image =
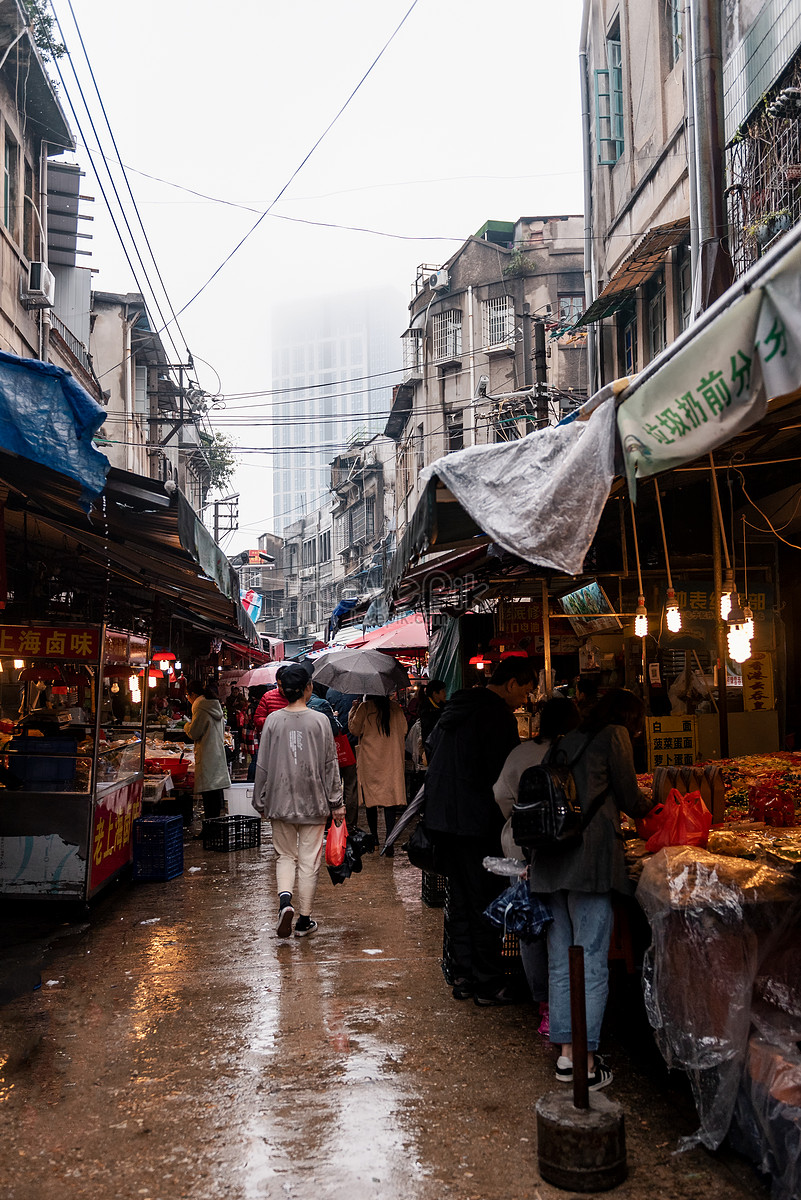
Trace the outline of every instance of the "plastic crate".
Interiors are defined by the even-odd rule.
[[[444,907],[446,900],[446,889],[447,881],[445,876],[430,872],[422,871],[421,896],[422,902],[429,907],[436,908]]]
[[[180,816],[165,816],[149,815],[135,819],[133,823],[133,877],[137,880],[169,880],[183,873],[183,823]]]
[[[203,850],[230,851],[259,847],[261,843],[261,819],[256,816],[251,817],[238,815],[204,820],[202,827]]]

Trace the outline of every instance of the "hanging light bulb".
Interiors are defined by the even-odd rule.
[[[682,625],[682,620],[676,597],[675,591],[672,587],[667,589],[666,606],[666,621],[667,627],[670,632],[680,632]]]
[[[746,605],[743,609],[743,613],[745,618],[745,624],[748,631],[748,635],[749,641],[753,639],[755,632],[753,613],[750,607]]]
[[[174,669],[177,673],[178,672],[182,670],[182,665],[181,661],[176,661],[174,664]]]
[[[152,689],[156,687],[157,681],[158,680],[152,675],[148,677],[148,687]]]
[[[721,619],[725,621],[729,619],[729,615],[731,608],[735,586],[732,572],[727,572],[720,599],[720,613]]]
[[[643,638],[648,635],[648,617],[645,602],[644,595],[640,594],[638,598],[638,603],[635,612],[635,623],[634,632],[635,636]]]
[[[117,683],[116,679],[112,682],[110,690],[112,694],[118,694],[120,690],[118,682]]]
[[[746,618],[737,593],[733,590],[730,597],[730,604],[728,614],[726,620],[730,626],[745,627]]]
[[[751,641],[747,634],[747,626],[744,624],[730,625],[727,638],[729,657],[735,662],[741,664],[747,661],[751,656]]]
[[[168,660],[164,659],[159,659],[159,667],[163,672],[167,672],[170,668],[170,664]]]
[[[137,675],[132,675],[129,679],[129,689],[132,695],[139,690],[139,683]]]

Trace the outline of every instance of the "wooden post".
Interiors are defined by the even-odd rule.
[[[547,581],[543,578],[541,582],[542,608],[542,617],[545,669],[545,686],[546,694],[549,698],[552,694],[551,677],[551,649],[549,615],[549,598]]]

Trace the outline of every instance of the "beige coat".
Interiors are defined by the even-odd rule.
[[[231,783],[228,771],[224,740],[225,713],[217,700],[198,697],[193,701],[191,720],[185,724],[184,731],[195,745],[195,794],[229,788]]]
[[[404,765],[407,722],[402,710],[396,702],[390,700],[390,736],[386,736],[380,726],[378,712],[372,700],[360,702],[348,723],[349,732],[360,739],[356,748],[358,786],[360,797],[367,807],[406,806]]]

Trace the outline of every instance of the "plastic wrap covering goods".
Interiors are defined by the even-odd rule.
[[[109,468],[108,459],[93,445],[92,438],[106,419],[106,412],[75,380],[67,371],[52,365],[0,352],[0,447],[76,480],[82,487],[81,504],[87,512],[92,502],[103,490]]]
[[[689,1076],[701,1127],[680,1143],[680,1150],[700,1145],[716,1149],[727,1135],[745,1068],[752,1018],[753,991],[787,993],[787,983],[770,979],[772,969],[781,963],[788,947],[797,946],[801,914],[801,895],[797,883],[780,871],[756,862],[714,855],[695,847],[669,847],[658,852],[645,865],[635,894],[649,921],[653,938],[643,968],[645,1007],[659,1047],[668,1066],[683,1068]]]
[[[611,399],[599,405],[588,419],[538,430],[521,439],[503,444],[475,445],[435,461],[419,476],[424,484],[435,474],[451,491],[460,504],[485,533],[510,552],[530,562],[575,575],[580,573],[610,491],[613,475],[615,427],[615,406]]]
[[[737,1097],[729,1140],[736,1149],[751,1158],[759,1169],[771,1177],[771,1194],[774,1200],[796,1200],[801,1193],[801,1054],[798,1049],[801,1036],[801,1018],[764,1006],[756,1006],[754,1013],[754,1032],[749,1041],[744,1073]]]

